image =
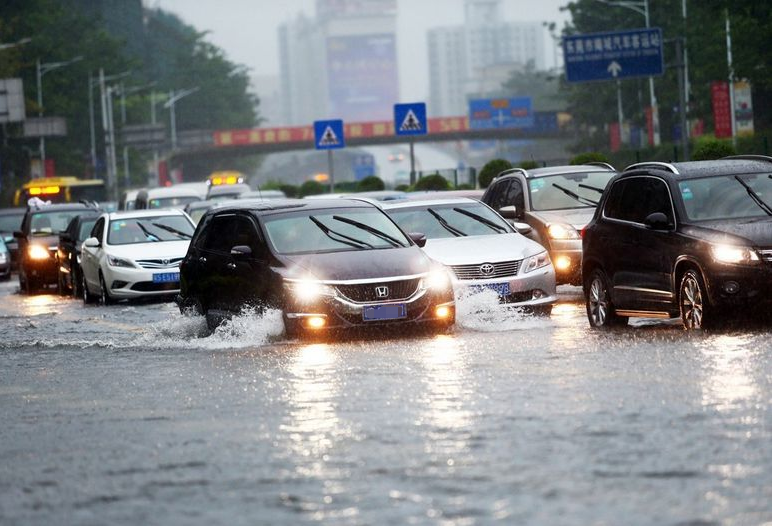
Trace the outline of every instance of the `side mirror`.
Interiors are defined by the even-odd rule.
[[[19,231],[14,231],[13,233],[13,237],[17,239],[25,239],[26,237],[26,236],[23,232]]]
[[[408,233],[408,237],[418,246],[422,249],[426,244],[426,238],[425,234],[417,232],[411,232],[413,233]]]
[[[517,210],[514,205],[510,205],[499,208],[498,213],[505,219],[514,219],[518,218]]]
[[[650,214],[645,218],[644,223],[646,227],[655,230],[668,230],[671,226],[666,215],[661,212],[655,212]]]
[[[70,236],[68,232],[66,231],[60,231],[59,233],[59,237],[60,241],[64,242],[68,242],[72,241]]]
[[[525,236],[532,232],[532,227],[526,223],[517,222],[516,220],[511,222],[512,225],[518,233]]]
[[[236,259],[246,259],[251,257],[253,252],[250,246],[244,245],[239,245],[232,247],[230,251],[230,255]]]
[[[85,247],[92,248],[96,248],[100,247],[100,243],[98,239],[95,237],[89,237],[83,243]]]

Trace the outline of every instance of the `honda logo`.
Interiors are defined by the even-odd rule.
[[[493,265],[489,263],[485,263],[485,264],[480,265],[479,270],[482,275],[489,275],[493,273],[494,271],[494,267]]]
[[[379,286],[375,288],[377,298],[387,298],[389,294],[389,290],[388,287],[384,286]]]

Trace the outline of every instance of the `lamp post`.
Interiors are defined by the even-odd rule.
[[[38,116],[42,118],[43,114],[42,77],[47,73],[56,69],[67,66],[83,59],[83,56],[77,56],[67,61],[45,63],[41,63],[40,59],[37,59],[36,66]],[[41,162],[45,165],[45,137],[41,134],[40,141],[40,154]],[[41,167],[43,168],[45,174],[45,166]]]
[[[19,40],[15,42],[9,43],[0,44],[0,50],[3,50],[13,48],[27,43],[31,41],[32,39],[28,37]]]
[[[177,145],[175,103],[181,99],[196,92],[201,88],[195,87],[187,89],[169,92],[169,97],[164,104],[164,108],[170,109],[171,140],[171,146],[173,153],[176,149]]]
[[[644,16],[645,20],[645,27],[650,28],[649,4],[649,0],[597,0],[597,1],[610,6],[623,7],[634,11]],[[651,75],[648,79],[649,83],[650,101],[650,105],[652,113],[653,139],[653,146],[658,146],[660,142],[659,118],[658,114],[657,101],[654,88],[654,79]]]
[[[121,98],[121,122],[122,126],[126,124],[126,96],[135,93],[142,91],[155,86],[156,82],[154,81],[144,85],[128,87],[126,87],[122,81],[117,91]],[[124,143],[123,148],[124,182],[127,189],[130,187],[129,160],[128,159],[128,146]]]
[[[90,145],[91,149],[90,151],[92,168],[94,176],[98,175],[97,170],[96,141],[95,122],[95,118],[93,100],[93,87],[99,84],[99,78],[94,79],[91,72],[89,72],[89,101]],[[107,81],[113,80],[125,77],[131,74],[131,70],[128,70],[117,74],[104,76],[104,80]]]

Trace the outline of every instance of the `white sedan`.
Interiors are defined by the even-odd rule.
[[[104,305],[119,299],[128,299],[149,296],[171,296],[179,293],[179,265],[186,254],[195,227],[190,219],[183,211],[173,210],[131,211],[107,213],[99,217],[90,235],[82,244],[82,280],[83,300],[87,303],[99,298]]]
[[[434,260],[446,265],[452,273],[455,290],[462,293],[489,288],[497,293],[501,306],[522,307],[536,314],[548,315],[556,298],[555,271],[545,248],[520,234],[498,214],[486,205],[476,200],[465,198],[454,199],[408,200],[382,203],[383,210],[407,233],[425,234],[424,251]]]

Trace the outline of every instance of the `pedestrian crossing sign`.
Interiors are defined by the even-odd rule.
[[[394,126],[396,135],[423,135],[427,134],[426,106],[424,102],[418,103],[394,104]]]
[[[314,127],[315,145],[316,149],[336,149],[345,147],[344,129],[343,120],[334,120],[314,121]]]

